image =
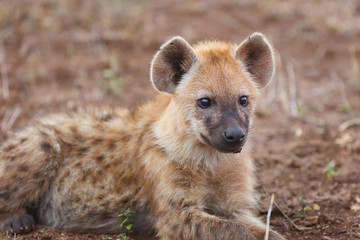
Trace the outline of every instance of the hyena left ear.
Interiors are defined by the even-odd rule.
[[[177,86],[180,82],[182,78],[190,69],[192,65],[196,62],[197,58],[195,53],[193,49],[186,40],[178,36],[173,38],[161,46],[160,50],[156,54],[153,59],[151,66],[151,80],[155,88],[160,91],[170,93],[174,93]]]
[[[268,41],[263,34],[259,33],[255,33],[251,35],[239,45],[236,51],[236,58],[240,60],[245,66],[247,70],[252,76],[260,88],[265,87],[270,81],[274,73],[275,68],[274,55],[273,50],[271,46]]]

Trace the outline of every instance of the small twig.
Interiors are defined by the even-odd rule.
[[[287,92],[285,88],[285,79],[284,74],[279,74],[278,77],[278,86],[279,98],[281,102],[280,101],[283,110],[287,112],[290,111],[289,102],[289,100]]]
[[[6,131],[6,128],[8,120],[10,117],[10,110],[7,110],[5,113],[3,118],[1,122],[1,131],[4,132]]]
[[[352,74],[353,72],[354,76],[358,76],[360,73],[360,69],[359,65],[360,66],[358,61],[356,55],[357,50],[355,46],[349,46],[350,59],[352,67]]]
[[[9,89],[9,83],[7,73],[6,66],[7,65],[3,64],[2,63],[0,71],[1,69],[2,83],[3,97],[6,101],[7,100],[10,98]]]
[[[7,72],[6,61],[6,57],[3,40],[1,38],[0,43],[0,47],[1,53],[0,58],[1,66],[0,68],[2,80],[2,87],[3,97],[6,101],[7,100],[10,98],[9,89],[9,81]]]
[[[331,76],[333,80],[336,84],[337,85],[337,89],[338,89],[345,105],[349,106],[349,102],[347,98],[346,90],[343,82],[340,78],[338,74],[334,71],[331,74]]]
[[[308,230],[312,228],[304,227],[300,227],[295,224],[280,207],[276,202],[277,201],[274,201],[274,205],[278,208],[283,215],[292,225],[296,230],[301,231]],[[269,197],[270,197],[269,193],[266,191],[263,185],[261,185],[265,194]]]
[[[275,56],[276,68],[275,72],[276,72],[271,84],[264,89],[264,95],[265,97],[261,99],[260,105],[262,108],[269,109],[273,110],[274,108],[278,108],[277,104],[272,104],[277,100],[278,92],[279,78],[282,73],[282,68],[281,57],[279,53],[278,52]]]
[[[339,131],[341,131],[341,132],[345,130],[350,127],[357,125],[360,125],[360,118],[353,118],[351,119],[346,121],[342,123],[339,127]]]
[[[21,112],[21,107],[19,107],[18,104],[15,108],[15,109],[11,117],[10,117],[7,127],[9,131],[17,119]]]
[[[270,221],[271,213],[274,201],[274,194],[272,194],[270,203],[269,208],[267,214],[266,226],[266,230],[264,240],[268,240],[270,227]]]
[[[11,115],[10,116],[10,112],[6,112],[1,124],[1,128],[2,132],[6,132],[10,130],[15,122],[19,116],[21,112],[21,107],[18,105],[16,105],[14,110],[13,111]]]
[[[298,156],[294,153],[290,151],[289,154],[290,157],[297,161],[303,161],[303,158],[302,158]]]
[[[289,63],[288,65],[287,63],[287,69],[289,80],[289,99],[290,101],[289,106],[291,115],[295,117],[298,115],[298,111],[296,95],[296,77],[294,67],[294,65]]]

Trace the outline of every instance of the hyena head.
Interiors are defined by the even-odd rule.
[[[214,41],[200,43],[193,48],[181,37],[175,37],[163,45],[153,59],[151,70],[151,79],[155,88],[160,91],[171,94],[172,101],[183,114],[189,127],[196,138],[204,144],[213,147],[222,152],[231,153],[240,152],[246,141],[248,136],[255,105],[258,95],[259,89],[267,85],[271,79],[274,72],[274,58],[273,51],[269,43],[261,33],[254,33],[239,45],[235,45],[227,43]]]

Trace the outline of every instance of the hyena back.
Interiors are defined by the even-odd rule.
[[[254,110],[260,89],[268,84],[274,72],[273,51],[265,37],[259,33],[254,33],[239,45],[213,41],[200,43],[193,47],[180,37],[176,37],[165,43],[154,57],[151,68],[151,78],[153,85],[159,92],[158,96],[152,101],[131,111],[125,109],[50,116],[41,120],[36,124],[16,133],[3,144],[0,151],[0,231],[24,233],[32,231],[34,221],[70,232],[119,233],[127,230],[120,227],[121,220],[117,215],[130,208],[135,213],[130,219],[134,235],[155,235],[163,240],[178,239],[264,239],[265,225],[253,214],[258,199],[254,190],[255,181],[253,164],[250,154],[249,138]],[[279,234],[271,230],[269,239],[284,239]]]

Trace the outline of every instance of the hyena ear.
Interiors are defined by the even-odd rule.
[[[270,81],[274,73],[275,69],[274,53],[272,48],[268,41],[263,34],[259,33],[255,33],[251,35],[239,45],[236,51],[236,58],[242,62],[245,66],[248,72],[253,76],[254,80],[260,88],[265,87]]]
[[[173,38],[161,46],[160,50],[156,54],[153,59],[151,66],[151,80],[155,88],[160,91],[170,93],[174,93],[177,86],[180,82],[184,74],[188,72],[193,64],[197,61],[196,55],[193,49],[186,40],[178,36]]]

